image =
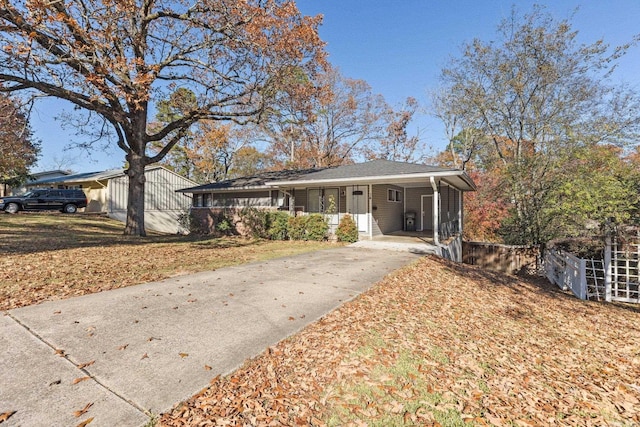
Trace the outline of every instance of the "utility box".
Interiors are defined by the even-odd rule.
[[[416,223],[415,225],[416,217],[416,213],[414,212],[406,212],[405,215],[405,231],[416,231]]]

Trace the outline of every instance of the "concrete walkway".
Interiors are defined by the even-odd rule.
[[[222,269],[12,310],[0,318],[0,413],[16,411],[4,425],[11,426],[74,426],[93,417],[90,426],[141,426],[149,421],[149,416],[163,412],[207,386],[215,375],[231,373],[247,359],[254,356],[361,293],[390,272],[416,259],[418,254],[405,251],[344,247]]]

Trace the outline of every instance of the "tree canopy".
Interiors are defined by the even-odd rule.
[[[127,0],[114,2],[103,0],[70,0],[64,1],[0,0],[0,80],[4,83],[0,91],[42,94],[67,100],[91,117],[86,122],[95,139],[109,137],[125,152],[128,165],[129,197],[125,233],[144,235],[144,167],[163,158],[197,121],[206,120],[256,121],[281,92],[290,90],[294,82],[289,75],[302,72],[310,77],[325,65],[325,53],[317,32],[322,17],[303,17],[292,0],[249,0],[240,2],[224,0]],[[181,87],[195,94],[195,103],[170,120],[157,127],[148,126],[151,112],[158,101]],[[150,149],[151,143],[159,143],[154,151]]]
[[[28,177],[30,168],[37,160],[40,149],[38,142],[33,139],[32,133],[26,116],[16,101],[5,94],[0,93],[0,154],[0,183],[15,185],[22,183]]]
[[[515,243],[542,243],[558,233],[557,224],[549,217],[552,192],[562,177],[557,173],[570,164],[579,150],[589,150],[597,144],[613,144],[625,148],[637,142],[640,128],[640,96],[622,84],[613,84],[611,77],[616,61],[625,51],[626,46],[612,50],[601,40],[591,44],[580,44],[568,20],[557,20],[537,5],[529,14],[521,15],[514,9],[511,16],[500,24],[494,42],[485,42],[477,39],[465,45],[461,55],[453,58],[442,71],[442,86],[434,98],[435,113],[447,126],[450,140],[448,160],[457,166],[467,166],[469,161],[477,168],[500,177],[504,200],[508,200],[511,215],[502,231],[504,240]]]

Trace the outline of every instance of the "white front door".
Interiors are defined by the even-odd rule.
[[[359,186],[352,186],[346,187],[346,204],[347,212],[352,215],[357,225],[359,233],[369,235],[368,195],[368,186],[364,185]]]

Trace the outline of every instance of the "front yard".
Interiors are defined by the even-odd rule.
[[[53,214],[23,214],[11,215],[0,212],[0,311],[50,300],[64,298],[158,280],[176,275],[216,269],[222,267],[331,247],[330,243],[281,241],[258,241],[236,237],[220,238],[206,238],[194,236],[152,235],[146,238],[128,237],[122,235],[124,224],[99,216]]]
[[[227,377],[214,379],[209,387],[160,418],[161,426],[270,425],[390,426],[488,426],[640,426],[640,313],[637,307],[581,301],[546,283],[490,273],[474,267],[453,264],[430,256],[391,275],[370,290],[290,338],[277,344]]]
[[[640,426],[640,307],[581,301],[542,281],[501,275],[427,256],[412,265],[390,275],[367,292],[250,361],[229,376],[213,378],[210,386],[157,419],[158,426],[272,425],[387,426],[433,425],[454,426],[480,425],[513,426]],[[0,310],[150,281],[187,273],[332,246],[326,243],[254,241],[236,238],[221,239],[156,235],[143,239],[121,236],[122,224],[99,217],[31,214],[0,215]]]

